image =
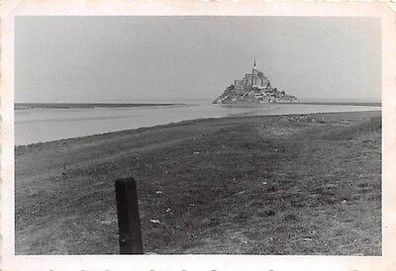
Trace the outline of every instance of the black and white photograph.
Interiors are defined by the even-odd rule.
[[[178,14],[156,15],[56,14],[40,15],[22,13],[13,18],[13,93],[10,111],[13,115],[12,149],[13,247],[15,256],[116,255],[148,257],[165,255],[336,256],[352,256],[379,259],[384,255],[384,140],[384,68],[383,22],[379,16],[287,16]]]

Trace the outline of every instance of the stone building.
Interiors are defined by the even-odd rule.
[[[249,73],[245,74],[242,80],[235,80],[234,83],[234,87],[235,91],[244,91],[248,90],[252,88],[264,89],[270,86],[270,83],[267,77],[261,71],[257,70],[256,62],[254,59],[254,64],[252,69],[252,73]]]
[[[298,102],[297,97],[291,95],[287,95],[284,91],[280,91],[272,87],[269,80],[262,72],[258,70],[256,65],[256,61],[254,61],[252,72],[244,75],[242,79],[234,81],[234,84],[229,85],[219,97],[212,102],[218,104],[226,104],[249,103],[293,103]]]

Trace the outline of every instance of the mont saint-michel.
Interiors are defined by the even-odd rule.
[[[381,97],[381,28],[377,19],[278,16],[17,16],[8,16],[15,33],[14,46],[6,46],[6,55],[15,48],[14,99],[4,99],[4,140],[2,202],[6,212],[2,212],[1,223],[6,226],[2,240],[8,249],[5,270],[30,270],[20,257],[36,261],[30,265],[56,270],[66,269],[65,262],[43,266],[46,255],[95,255],[123,254],[122,265],[136,258],[127,254],[165,255],[240,255],[321,255],[334,256],[361,255],[366,258],[382,259],[383,232],[382,193],[392,180],[382,173],[383,149],[390,149],[389,140],[383,141],[381,106],[360,99]],[[150,261],[150,268],[156,270],[163,266],[160,261]],[[211,260],[208,269],[220,266]],[[360,266],[344,265],[353,270]],[[212,103],[226,89],[225,93]]]
[[[254,59],[254,64],[252,69],[252,73],[245,74],[242,80],[235,80],[234,83],[227,87],[222,95],[220,95],[217,99],[212,102],[215,104],[226,104],[249,103],[285,103],[298,102],[297,97],[290,95],[286,94],[284,90],[280,91],[276,88],[272,87],[269,79],[265,76],[263,72],[258,70],[256,65],[256,61]]]

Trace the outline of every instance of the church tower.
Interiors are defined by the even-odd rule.
[[[257,72],[256,61],[254,58],[254,64],[252,70],[252,75],[255,75]]]
[[[254,64],[252,70],[252,86],[256,85],[257,81],[256,83],[257,76],[258,78],[258,73],[256,65],[256,61],[254,58]]]

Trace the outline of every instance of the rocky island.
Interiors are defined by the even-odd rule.
[[[212,102],[215,104],[227,104],[250,103],[295,103],[299,101],[296,96],[289,95],[284,92],[272,87],[269,80],[261,71],[257,70],[256,61],[255,61],[252,69],[252,73],[246,73],[242,80],[235,80],[234,83],[227,87],[222,95],[220,95],[217,99]]]

